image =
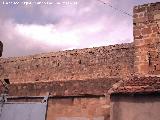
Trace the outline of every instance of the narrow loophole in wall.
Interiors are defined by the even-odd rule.
[[[10,83],[9,79],[4,79],[4,82],[8,84],[10,84]]]
[[[80,64],[83,62],[80,60],[77,62]]]

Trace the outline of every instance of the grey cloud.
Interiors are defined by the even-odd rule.
[[[16,32],[15,27],[16,27],[14,22],[10,20],[5,20],[7,21],[2,21],[0,22],[1,28],[0,30],[1,40],[3,43],[4,44],[3,57],[6,57],[21,56],[35,54],[49,51],[50,49],[51,51],[51,48],[48,49],[48,46],[45,45],[41,43],[34,42],[34,40],[25,37],[20,35]],[[59,46],[54,46],[54,48],[52,48],[53,51],[61,50],[63,49]]]

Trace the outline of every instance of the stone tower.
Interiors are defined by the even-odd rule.
[[[142,76],[155,75],[160,75],[160,2],[156,3],[154,3],[142,5],[134,7],[134,14],[133,23],[134,29],[133,27],[135,50],[135,59],[134,66],[135,74],[138,75]]]

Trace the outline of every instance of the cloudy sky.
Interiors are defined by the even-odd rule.
[[[125,11],[132,15],[132,10],[133,6],[146,3],[153,2],[157,2],[160,0],[101,0],[111,5],[115,8],[121,10],[119,11],[114,9],[104,4],[97,0],[23,0],[1,0],[0,3],[0,39],[4,44],[4,48],[3,57],[23,56],[47,52],[63,50],[72,49],[76,49],[90,47],[104,46],[113,44],[128,43],[133,41],[132,17],[122,13],[121,11]]]

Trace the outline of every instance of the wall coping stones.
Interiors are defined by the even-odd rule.
[[[24,83],[15,83],[10,85],[9,88],[9,95],[11,96],[15,96],[16,93],[16,96],[39,96],[46,95],[49,91],[51,97],[52,96],[77,96],[94,95],[105,95],[112,85],[122,79],[118,78],[100,78],[98,79],[80,80],[61,81],[40,82]]]
[[[63,56],[75,54],[75,53],[78,54],[88,53],[93,52],[91,51],[96,50],[98,51],[105,48],[105,51],[109,51],[107,52],[114,50],[125,49],[129,49],[135,46],[133,46],[133,43],[132,43],[127,43],[123,44],[119,44],[106,46],[97,47],[89,48],[79,49],[69,50],[54,52],[45,53],[33,55],[28,56],[14,57],[4,58],[0,58],[0,64],[5,63],[15,62],[20,61],[26,61],[34,59],[43,59],[53,57]]]

